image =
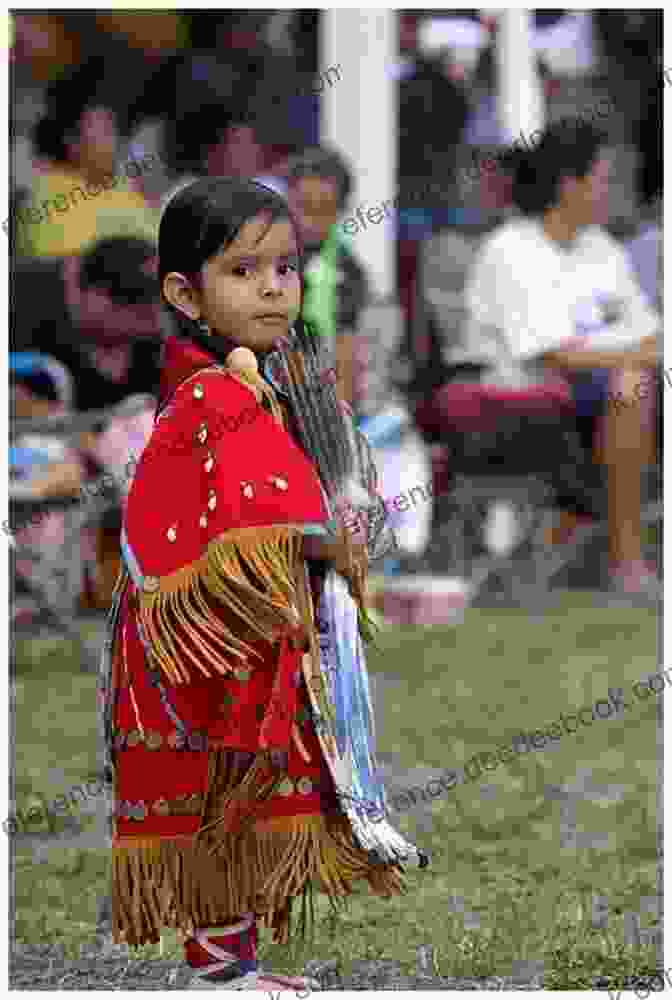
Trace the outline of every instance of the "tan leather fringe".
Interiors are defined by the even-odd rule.
[[[113,848],[112,869],[113,935],[116,943],[124,941],[132,948],[159,941],[162,926],[178,929],[184,936],[191,936],[196,928],[232,921],[239,913],[254,912],[274,931],[274,940],[284,944],[289,940],[292,902],[301,896],[303,903],[316,887],[327,892],[333,905],[351,893],[354,880],[366,879],[375,894],[387,897],[406,891],[401,871],[391,866],[373,867],[364,852],[353,844],[347,819],[331,819],[319,814],[281,818],[261,822],[241,836],[227,834],[222,838],[215,856],[204,843],[196,840],[187,845],[183,838]]]
[[[241,383],[255,390],[269,402],[272,415],[276,422],[284,427],[286,423],[283,412],[272,387],[254,369],[226,369],[229,373]],[[365,593],[366,573],[362,580],[353,581],[352,588],[352,595],[358,606],[358,620],[361,633],[365,641],[372,642],[379,628],[371,618],[368,612]],[[304,357],[298,352],[289,352],[286,357],[287,366],[294,381],[298,384],[303,384],[306,380],[306,371]],[[349,530],[345,529],[345,535],[349,540],[350,536]]]
[[[226,754],[211,754],[209,761],[209,782],[208,803],[204,805],[200,828],[195,837],[211,844],[211,853],[218,851],[218,841],[213,842],[213,834],[219,838],[226,833],[241,833],[254,823],[256,807],[268,799],[282,779],[282,773],[271,765],[268,752],[264,751],[257,754],[252,764],[242,776],[226,768],[228,761]],[[224,789],[213,797],[210,790],[223,785]],[[207,818],[214,814],[214,818],[207,822]]]
[[[207,677],[215,673],[227,674],[239,663],[259,654],[239,636],[241,630],[268,642],[284,627],[297,624],[296,597],[296,578],[302,572],[301,531],[296,525],[232,530],[213,540],[199,560],[161,579],[158,590],[139,594],[139,616],[153,650],[157,664],[175,685],[190,681],[189,663]],[[227,613],[227,622],[217,616],[217,604]]]
[[[198,928],[235,921],[243,912],[255,912],[274,933],[275,941],[289,941],[293,901],[300,897],[302,906],[301,928],[304,938],[307,928],[307,904],[316,888],[326,892],[334,910],[352,891],[352,882],[366,878],[375,894],[387,897],[406,891],[403,876],[399,867],[372,865],[366,852],[356,845],[346,816],[318,814],[255,819],[244,803],[258,804],[266,801],[276,783],[286,777],[282,769],[273,767],[268,751],[259,752],[252,761],[238,760],[232,752],[220,751],[209,754],[209,775],[200,828],[195,836],[181,835],[169,838],[143,837],[116,839],[112,850],[112,899],[114,939],[134,947],[158,940],[163,926],[174,928],[187,938]],[[226,809],[233,802],[243,809]]]

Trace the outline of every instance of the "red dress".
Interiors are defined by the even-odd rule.
[[[327,517],[316,471],[294,440],[252,393],[251,388],[198,349],[168,341],[161,404],[153,435],[139,462],[125,511],[122,547],[125,564],[112,613],[108,665],[101,674],[103,713],[113,777],[113,922],[115,939],[134,946],[158,941],[162,926],[176,927],[187,937],[196,929],[232,921],[251,911],[273,928],[276,941],[287,941],[293,899],[307,899],[315,887],[336,899],[350,894],[353,881],[364,877],[375,892],[388,896],[404,890],[400,866],[376,864],[357,844],[339,801],[314,728],[323,695],[309,665],[318,643],[313,610],[319,590],[319,573],[307,575],[300,545],[306,526],[323,524]]]

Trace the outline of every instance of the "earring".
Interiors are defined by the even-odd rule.
[[[205,336],[209,336],[211,332],[208,324],[206,320],[197,320],[197,324],[200,332]]]

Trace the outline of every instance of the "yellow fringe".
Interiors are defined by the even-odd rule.
[[[114,940],[135,947],[159,940],[162,926],[172,927],[188,938],[196,928],[236,921],[241,913],[254,912],[273,930],[276,942],[289,941],[293,901],[301,896],[303,935],[306,931],[306,904],[315,889],[326,892],[333,908],[351,893],[353,882],[365,878],[375,894],[387,897],[407,891],[400,867],[371,865],[368,854],[355,844],[350,823],[343,814],[327,815],[321,813],[259,819],[253,814],[287,774],[272,765],[270,753],[262,750],[251,763],[240,762],[231,752],[218,751],[208,755],[208,782],[199,831],[194,835],[114,838],[112,850],[112,900]]]
[[[228,780],[225,785],[225,789],[216,800],[210,802],[210,812],[215,814],[215,818],[206,823],[205,818],[207,814],[205,803],[201,819],[201,827],[196,835],[200,839],[208,833],[208,839],[211,844],[214,828],[218,828],[217,835],[235,832],[239,834],[254,823],[254,814],[259,803],[265,801],[271,796],[282,779],[278,769],[272,766],[269,753],[265,751],[259,753],[242,778],[233,779],[234,775],[224,775]],[[227,760],[225,756],[214,754],[209,757],[209,790],[221,782],[219,762]],[[211,853],[216,853],[219,847],[219,842],[215,842],[211,848]]]
[[[139,594],[139,616],[153,650],[157,664],[175,685],[190,681],[189,663],[207,677],[212,677],[211,668],[218,673],[227,675],[233,668],[232,660],[245,661],[259,654],[239,636],[246,629],[250,638],[269,641],[284,627],[298,624],[296,581],[303,573],[303,561],[301,557],[301,530],[295,526],[248,528],[225,533],[212,541],[201,559],[161,579],[158,590]],[[217,617],[215,608],[208,606],[208,596],[215,599],[234,620],[231,625]]]
[[[158,942],[164,925],[179,930],[182,936],[191,936],[196,928],[225,923],[245,912],[254,912],[274,933],[274,940],[281,944],[289,941],[292,903],[300,896],[305,901],[315,888],[328,893],[333,906],[351,893],[354,880],[366,879],[375,894],[387,897],[407,891],[399,868],[371,866],[366,853],[354,845],[348,821],[341,817],[331,819],[320,814],[276,818],[258,822],[242,836],[225,835],[214,856],[206,844],[195,839],[190,845],[178,840],[147,841],[141,845],[136,837],[131,846],[114,846],[112,852],[113,937],[117,943],[124,941],[131,947]]]

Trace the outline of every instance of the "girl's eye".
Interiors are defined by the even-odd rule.
[[[279,265],[279,269],[280,273],[284,276],[288,273],[296,273],[299,268],[298,259],[294,257],[284,261]]]
[[[237,276],[243,277],[247,277],[253,270],[252,265],[248,264],[238,264],[234,269],[233,273]]]
[[[294,263],[284,263],[279,266],[279,270],[282,276],[284,276],[289,273],[295,273],[298,269],[298,265]]]

